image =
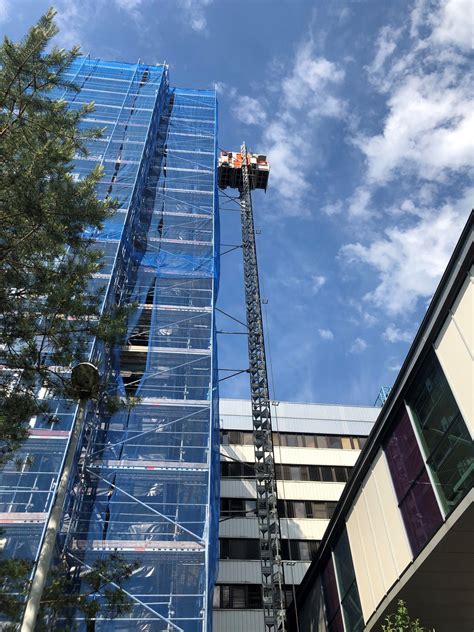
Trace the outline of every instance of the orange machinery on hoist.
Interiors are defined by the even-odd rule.
[[[218,161],[218,187],[223,188],[229,187],[240,189],[242,185],[242,153],[221,151]],[[265,155],[247,153],[247,162],[249,170],[251,189],[267,189],[270,168]]]

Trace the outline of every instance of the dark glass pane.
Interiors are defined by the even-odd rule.
[[[442,518],[426,469],[425,469],[419,478],[414,484],[400,505],[400,509],[402,514],[409,539],[415,557],[442,523]]]
[[[320,466],[320,468],[322,480],[328,482],[333,481],[333,475],[332,468],[328,466]]]
[[[262,608],[262,594],[260,585],[248,585],[247,588],[248,592],[247,603],[247,608],[253,609]]]
[[[246,445],[253,445],[254,442],[253,437],[253,433],[251,432],[243,432],[243,443]]]
[[[401,500],[418,476],[424,467],[422,456],[420,451],[406,411],[403,411],[402,415],[393,428],[390,436],[386,442],[384,447],[395,488],[398,500]]]
[[[354,582],[345,596],[342,601],[342,607],[344,618],[346,632],[361,632],[364,628],[364,624],[360,601],[359,595],[356,583]]]
[[[281,553],[282,559],[287,560],[289,559],[289,544],[287,539],[281,539]]]
[[[298,435],[289,433],[287,436],[287,446],[290,447],[297,447],[298,445]]]
[[[319,466],[309,465],[311,466],[308,466],[310,480],[313,481],[320,481],[321,479],[320,469]]]
[[[422,366],[408,395],[407,400],[429,456],[428,463],[438,483],[447,509],[454,507],[474,483],[474,445],[434,350],[430,351]]]
[[[455,506],[461,497],[474,486],[474,452],[471,438],[464,421],[459,414],[454,420],[443,438],[433,452],[427,461],[436,474],[448,505]]]
[[[224,608],[229,608],[231,607],[230,594],[230,586],[226,585],[222,585],[224,586],[221,586],[221,607]]]
[[[331,519],[334,513],[337,503],[335,502],[327,502],[326,505],[327,518],[330,519]]]
[[[326,519],[327,515],[326,508],[326,503],[322,502],[318,502],[314,501],[312,504],[312,510],[313,518],[322,519]]]
[[[315,437],[312,435],[305,435],[304,438],[305,443],[305,447],[312,448],[313,448],[317,447],[315,441]]]
[[[232,588],[232,603],[233,607],[238,609],[242,609],[246,607],[246,603],[245,586],[243,585],[234,585]]]
[[[319,434],[316,438],[317,442],[317,447],[320,448],[328,448],[327,437],[320,435]]]
[[[337,436],[329,436],[327,437],[328,447],[330,448],[337,449],[335,448],[341,449],[342,447],[341,437]]]
[[[306,509],[304,501],[293,501],[294,514],[293,518],[306,518]]]
[[[288,466],[290,471],[290,480],[302,480],[301,467],[299,466]]]
[[[341,594],[343,598],[355,579],[354,571],[350,547],[346,530],[344,530],[340,536],[334,550],[334,556],[337,575],[339,582],[339,586]]]
[[[348,479],[346,471],[344,467],[334,467],[335,475],[335,480],[339,482],[346,482]]]
[[[328,622],[328,629],[333,632],[344,632],[344,630],[340,608],[339,599],[337,588],[336,579],[332,559],[329,559],[324,568],[322,574],[322,579],[325,603]]]
[[[273,445],[275,446],[279,446],[280,444],[280,434],[278,433],[273,433],[272,439],[273,441]]]

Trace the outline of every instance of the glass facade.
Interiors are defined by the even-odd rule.
[[[442,523],[442,516],[412,427],[407,412],[404,410],[392,428],[384,447],[399,506],[405,525],[413,553],[416,556]]]
[[[470,435],[434,350],[430,349],[428,355],[415,378],[414,383],[407,395],[407,401],[426,452],[427,462],[432,472],[441,498],[447,511],[451,510],[474,485],[474,445]]]
[[[334,549],[334,557],[343,614],[345,626],[345,632],[360,632],[364,629],[364,624],[354,568],[351,553],[347,532],[345,529],[341,535]]]
[[[328,632],[344,632],[344,628],[339,597],[335,572],[332,558],[330,558],[323,569],[322,574],[322,582],[326,615]]]

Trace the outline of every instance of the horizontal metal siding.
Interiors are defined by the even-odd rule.
[[[292,481],[278,481],[277,484],[278,495],[279,499],[296,500],[318,500],[337,501],[341,495],[344,488],[344,483],[334,482]],[[255,483],[249,480],[231,479],[221,479],[221,497],[240,498],[256,498]]]
[[[367,407],[293,403],[287,402],[281,402],[278,406],[272,405],[273,429],[279,431],[324,434],[368,435],[380,411],[377,407]],[[225,429],[246,430],[252,430],[250,402],[246,400],[232,400],[220,399],[220,408],[221,427]]]
[[[360,450],[338,449],[324,449],[289,447],[274,446],[275,463],[280,463],[296,465],[300,464],[315,465],[325,465],[354,466],[360,453]],[[227,445],[221,447],[221,454],[225,455],[237,460],[252,463],[254,462],[254,449],[252,445]],[[220,460],[226,461],[225,457]]]
[[[291,519],[283,518],[280,520],[282,537],[285,538],[305,540],[321,540],[329,522],[328,520],[318,519]],[[221,521],[219,532],[220,537],[235,538],[257,538],[259,537],[257,518],[233,518]]]
[[[218,583],[223,584],[241,583],[252,584],[261,584],[261,572],[260,561],[246,560],[247,561],[233,560],[221,560],[219,563]],[[299,584],[302,580],[306,572],[310,565],[309,561],[302,562],[298,561],[295,562],[284,562],[285,568],[285,581],[288,583],[294,583]],[[286,577],[287,573],[290,576]]]
[[[214,610],[213,615],[213,632],[256,632],[264,629],[264,623],[263,610]]]

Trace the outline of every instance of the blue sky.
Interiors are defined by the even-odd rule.
[[[251,149],[269,155],[272,169],[268,194],[256,192],[254,201],[263,292],[274,397],[281,400],[373,404],[380,386],[392,384],[473,203],[474,115],[472,105],[472,53],[474,24],[470,0],[386,0],[382,1],[224,0],[56,0],[61,46],[79,45],[93,56],[132,62],[169,63],[171,84],[185,87],[208,88],[216,85],[219,93],[219,144],[224,149],[237,149],[244,138]],[[40,0],[0,0],[0,26],[11,38],[19,38],[51,3]],[[219,307],[239,318],[245,318],[239,250],[223,257]],[[246,368],[245,336],[221,335],[220,362],[223,368]],[[239,243],[239,214],[222,210],[222,242]],[[248,392],[246,376],[222,382],[222,396],[246,397]],[[220,329],[238,331],[230,320],[219,321]]]

